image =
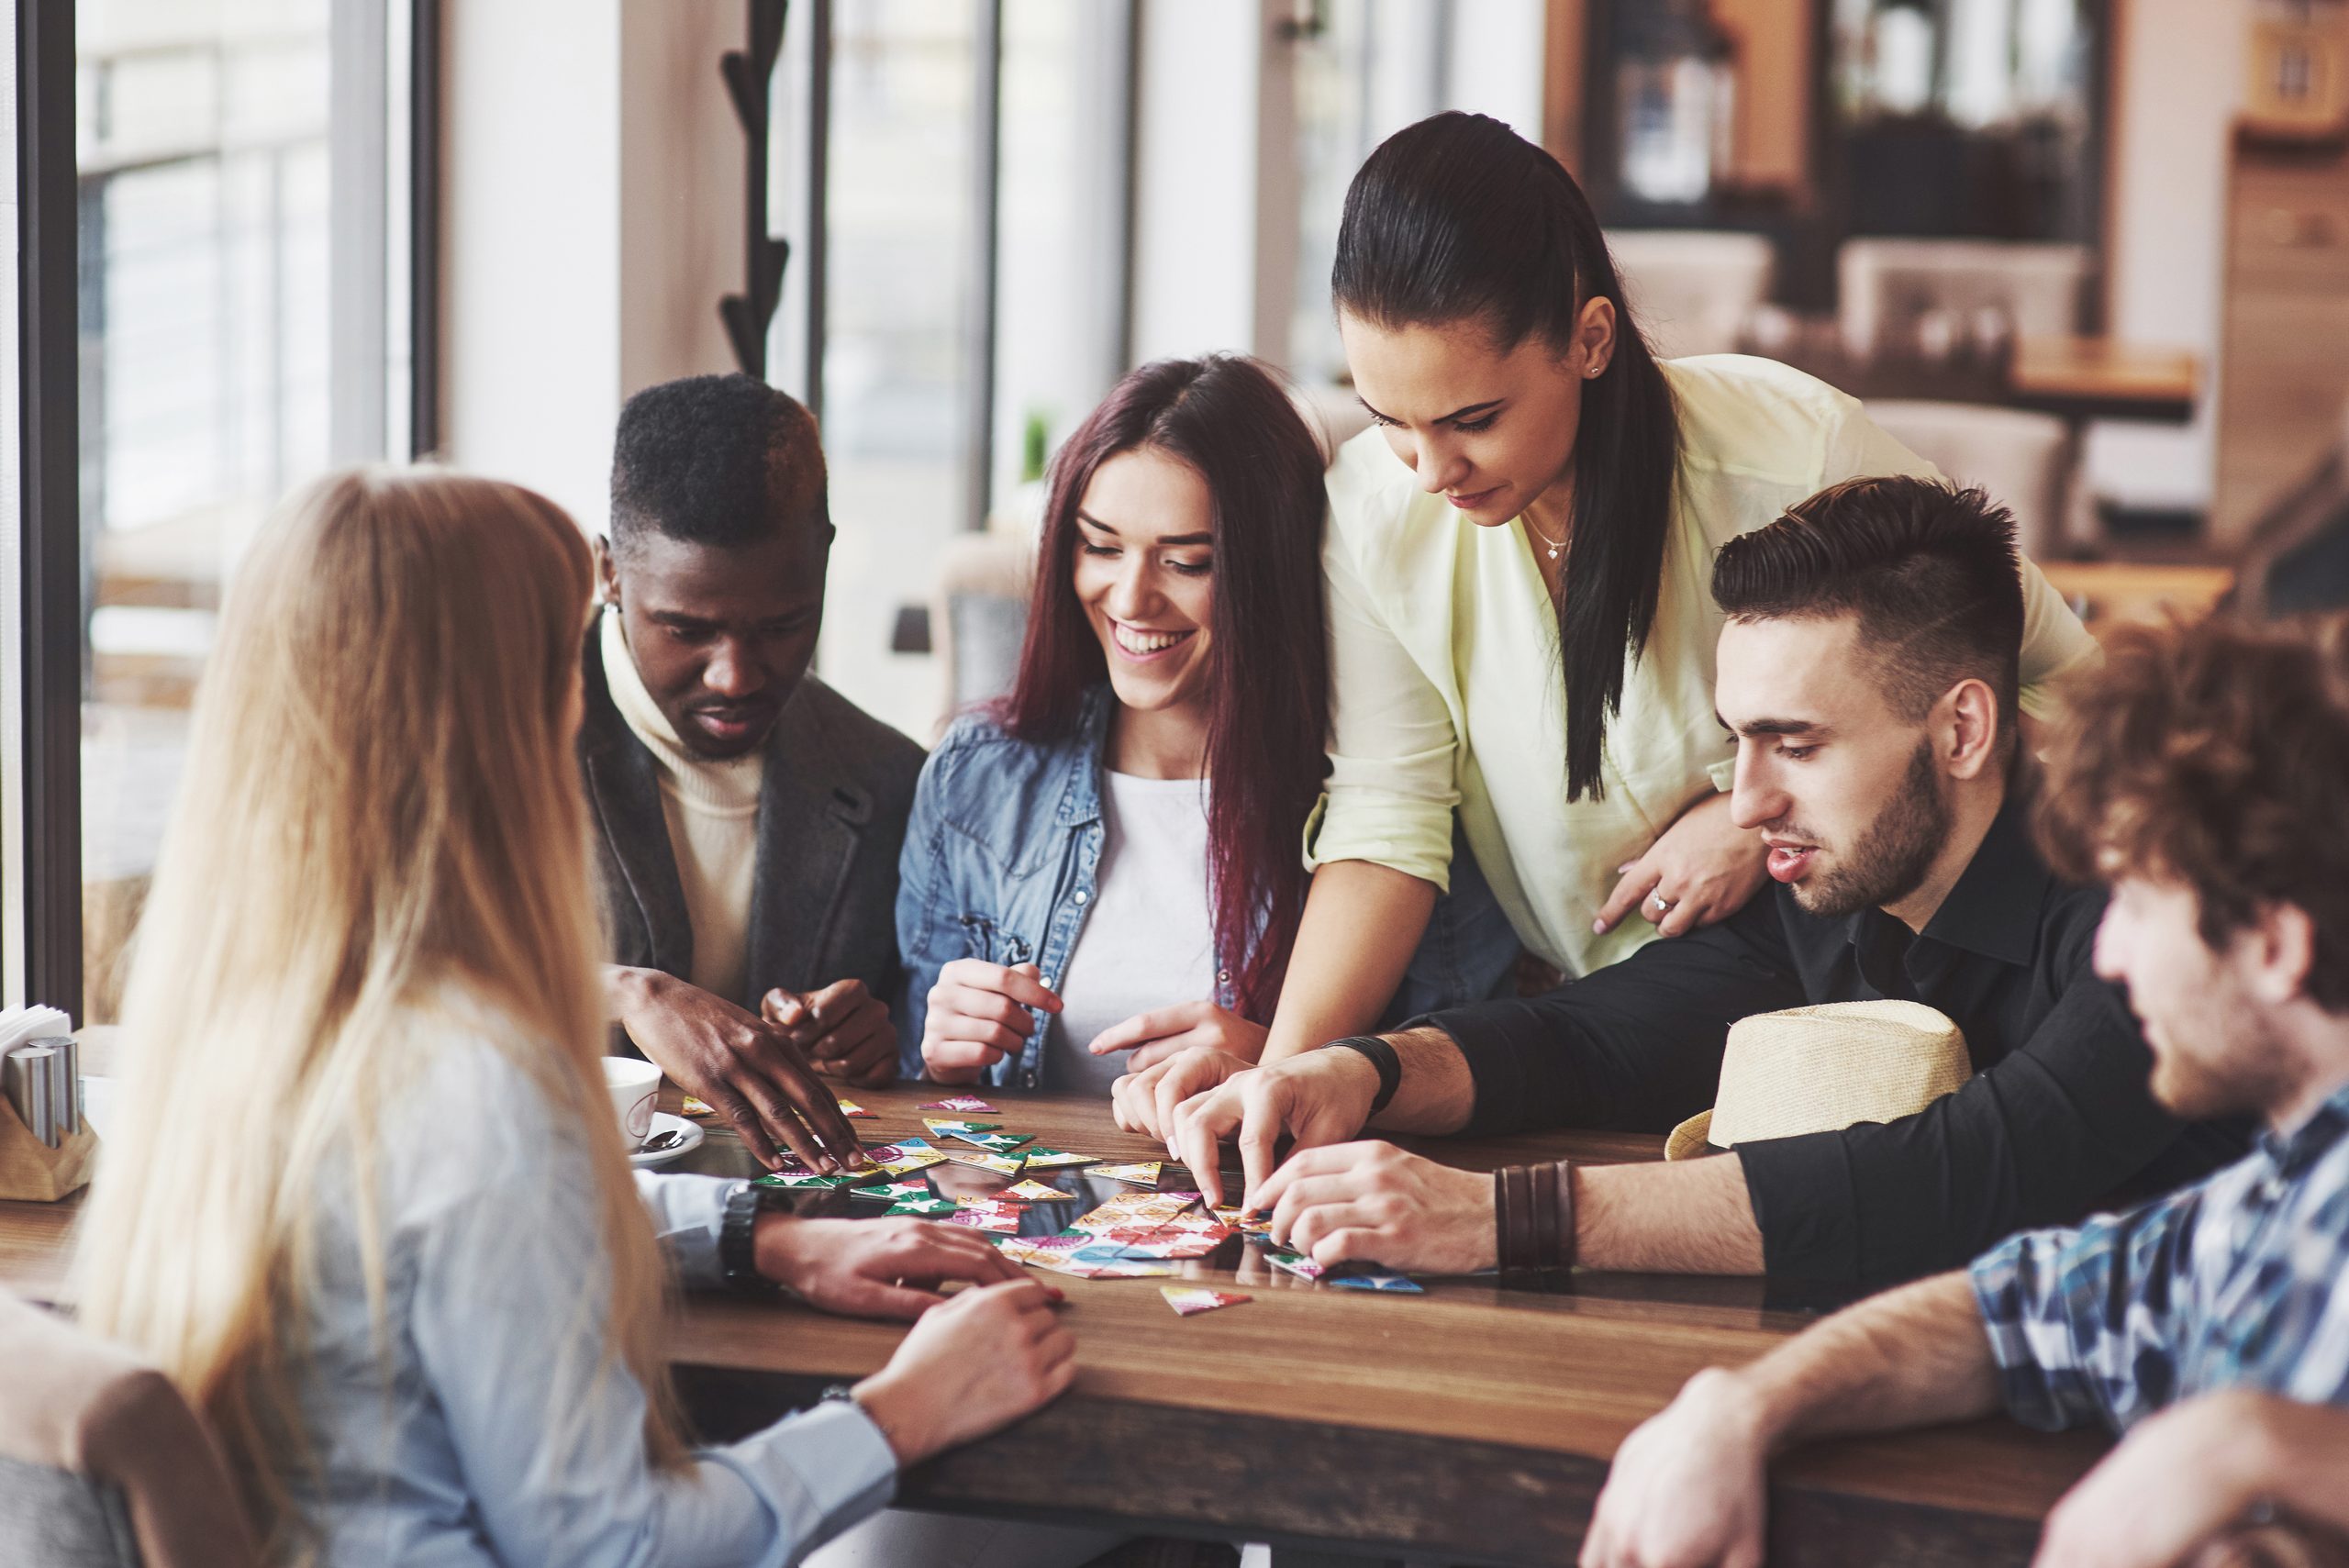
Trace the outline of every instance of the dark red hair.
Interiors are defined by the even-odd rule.
[[[1034,593],[1016,684],[996,715],[1010,735],[1033,743],[1063,740],[1075,728],[1085,691],[1108,679],[1105,656],[1072,584],[1079,506],[1100,465],[1116,455],[1147,447],[1184,462],[1202,477],[1211,498],[1212,602],[1208,740],[1209,885],[1217,954],[1232,971],[1238,1011],[1260,1023],[1270,1021],[1308,888],[1300,839],[1325,773],[1330,688],[1320,563],[1324,465],[1319,446],[1268,371],[1245,357],[1220,355],[1152,362],[1129,373],[1062,446],[1052,467]]]

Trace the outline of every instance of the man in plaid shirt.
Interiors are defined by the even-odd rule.
[[[2126,985],[2154,1055],[2153,1094],[2181,1117],[2256,1114],[2266,1126],[2252,1155],[2203,1182],[2128,1213],[2013,1237],[1961,1270],[1861,1302],[1740,1371],[1707,1370],[1621,1445],[1584,1545],[1583,1568],[1757,1568],[1763,1560],[1766,1462],[1789,1444],[1813,1437],[1965,1419],[1999,1409],[2044,1429],[2100,1421],[2127,1439],[2055,1507],[2041,1560],[2132,1568],[2170,1564],[2251,1518],[2272,1514],[2343,1532],[2349,1526],[2349,621],[2301,633],[2216,624],[2116,633],[2106,666],[2076,693],[2041,795],[2043,846],[2058,873],[2110,882],[2113,895],[2096,942],[2098,973]]]

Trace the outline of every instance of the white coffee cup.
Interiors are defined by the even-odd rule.
[[[643,1144],[651,1133],[656,1096],[662,1076],[661,1067],[650,1062],[630,1058],[606,1056],[603,1060],[606,1081],[625,1147],[632,1152]]]

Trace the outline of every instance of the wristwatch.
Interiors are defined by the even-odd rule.
[[[746,1181],[738,1184],[725,1198],[718,1254],[727,1288],[745,1296],[766,1297],[778,1294],[781,1287],[758,1273],[755,1253],[755,1232],[758,1217],[771,1210],[790,1211],[792,1206],[787,1193]]]

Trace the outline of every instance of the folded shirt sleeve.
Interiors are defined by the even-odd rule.
[[[833,1403],[787,1418],[734,1445],[694,1453],[680,1470],[655,1470],[645,1446],[646,1390],[606,1348],[610,1262],[598,1236],[594,1186],[582,1160],[554,1145],[531,1167],[444,1210],[416,1239],[418,1263],[406,1326],[488,1543],[500,1561],[602,1568],[750,1564],[778,1568],[885,1506],[895,1489],[896,1458],[879,1429],[852,1404]],[[706,1192],[654,1189],[672,1218],[706,1201]]]
[[[2190,1294],[2190,1249],[2204,1195],[2199,1186],[2125,1214],[2097,1216],[2076,1229],[2045,1229],[2012,1236],[1976,1260],[1968,1273],[1998,1370],[2003,1402],[2016,1421],[2038,1429],[2059,1430],[2098,1421],[2117,1431],[2172,1402],[2177,1392],[2177,1346]]]
[[[2055,685],[2062,678],[2078,669],[2093,665],[2102,656],[2099,643],[2037,565],[2027,559],[2021,562],[2025,612],[2024,636],[2020,657],[2020,704],[2024,713],[2037,719],[2050,717],[2056,706]]]
[[[690,1289],[716,1288],[723,1284],[723,1271],[718,1253],[725,1204],[731,1192],[744,1184],[738,1180],[694,1174],[665,1174],[638,1170],[633,1175],[640,1197],[684,1287]]]
[[[1787,951],[1772,890],[1765,889],[1728,920],[1677,939],[1652,941],[1631,957],[1540,997],[1495,1001],[1441,1012],[1420,1021],[1442,1029],[1456,1042],[1475,1081],[1475,1108],[1465,1132],[1485,1136],[1560,1127],[1661,1134],[1713,1103],[1728,1028],[1741,1017],[1803,1004],[1802,987]]]
[[[1348,543],[1333,521],[1325,535],[1323,556],[1333,684],[1332,732],[1327,792],[1306,828],[1305,855],[1308,867],[1351,859],[1382,864],[1448,890],[1453,812],[1460,798],[1456,780],[1458,737],[1443,697],[1378,613],[1353,566]]]
[[[2180,1126],[2153,1100],[2148,1085],[2150,1055],[2115,988],[2086,971],[2087,944],[2081,942],[2077,973],[2024,1045],[1918,1114],[1888,1122],[1737,1146],[1770,1274],[1888,1284],[1961,1265],[1990,1244],[2021,1228],[2076,1218],[2149,1163],[2176,1139]]]

